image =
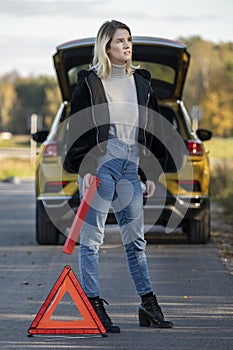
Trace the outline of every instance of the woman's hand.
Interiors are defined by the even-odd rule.
[[[83,187],[82,189],[83,195],[87,189],[88,189],[90,185],[90,181],[91,175],[92,174],[89,173],[85,174],[85,175],[83,179]]]
[[[146,185],[146,189],[143,195],[145,198],[149,198],[152,197],[155,191],[156,185],[155,187],[155,183],[151,180],[146,180],[145,185]]]

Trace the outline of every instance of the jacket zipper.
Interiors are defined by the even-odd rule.
[[[147,95],[146,108],[146,119],[144,129],[144,141],[145,139],[144,144],[144,154],[145,156],[147,152],[146,145],[146,128],[148,121],[148,107],[151,93],[150,95],[150,82],[149,84],[149,90]]]
[[[92,115],[93,121],[97,131],[96,136],[97,147],[99,148],[102,153],[103,151],[104,150],[100,147],[99,140],[99,130],[95,117],[94,108],[94,104],[92,91],[87,79],[87,77],[85,77],[85,81],[87,85],[90,95],[91,101]]]
[[[90,94],[92,110],[92,115],[93,121],[97,130],[96,137],[96,139],[97,145],[101,152],[103,152],[103,150],[100,145],[99,142],[99,130],[98,126],[96,122],[94,111],[94,104],[92,91],[87,79],[87,77],[85,77],[85,81],[87,85]],[[144,130],[144,153],[145,156],[147,152],[146,149],[146,128],[148,121],[148,108],[150,97],[150,82],[149,84],[149,90],[147,95],[146,108],[146,118]]]

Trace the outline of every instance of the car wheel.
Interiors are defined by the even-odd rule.
[[[48,216],[43,204],[43,203],[38,201],[36,205],[36,239],[39,244],[49,245],[56,244],[58,243],[59,233],[59,231],[54,224],[53,224]]]
[[[190,220],[188,224],[188,239],[189,243],[193,244],[196,243],[208,243],[208,242],[210,238],[210,211],[211,210],[207,209],[201,220]]]

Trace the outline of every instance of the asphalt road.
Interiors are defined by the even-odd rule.
[[[150,328],[139,328],[137,315],[139,301],[129,276],[122,248],[119,242],[118,233],[108,235],[105,244],[101,250],[100,267],[100,278],[102,295],[110,304],[107,309],[113,321],[121,327],[121,334],[111,334],[106,337],[84,338],[51,336],[41,336],[27,337],[27,330],[35,317],[65,265],[69,265],[78,278],[77,258],[78,247],[71,256],[62,253],[62,245],[56,246],[37,246],[34,237],[34,212],[35,208],[33,182],[27,181],[19,184],[0,183],[0,292],[1,298],[0,321],[0,346],[1,350],[12,349],[60,349],[68,349],[135,350],[139,349],[176,350],[228,350],[232,349],[233,339],[233,276],[228,273],[218,256],[216,246],[212,243],[205,245],[189,245],[179,240],[164,244],[158,241],[154,244],[148,244],[148,261],[155,290],[166,317],[174,322],[174,328],[161,330]]]

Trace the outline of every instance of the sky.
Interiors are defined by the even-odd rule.
[[[95,37],[99,28],[104,21],[114,19],[124,22],[129,26],[133,35],[145,35],[173,39],[198,35],[204,39],[216,43],[233,41],[233,0],[158,0],[55,0],[0,0],[0,76],[15,70],[22,76],[37,76],[43,74],[55,76],[52,58],[57,45],[70,40],[87,37]]]

